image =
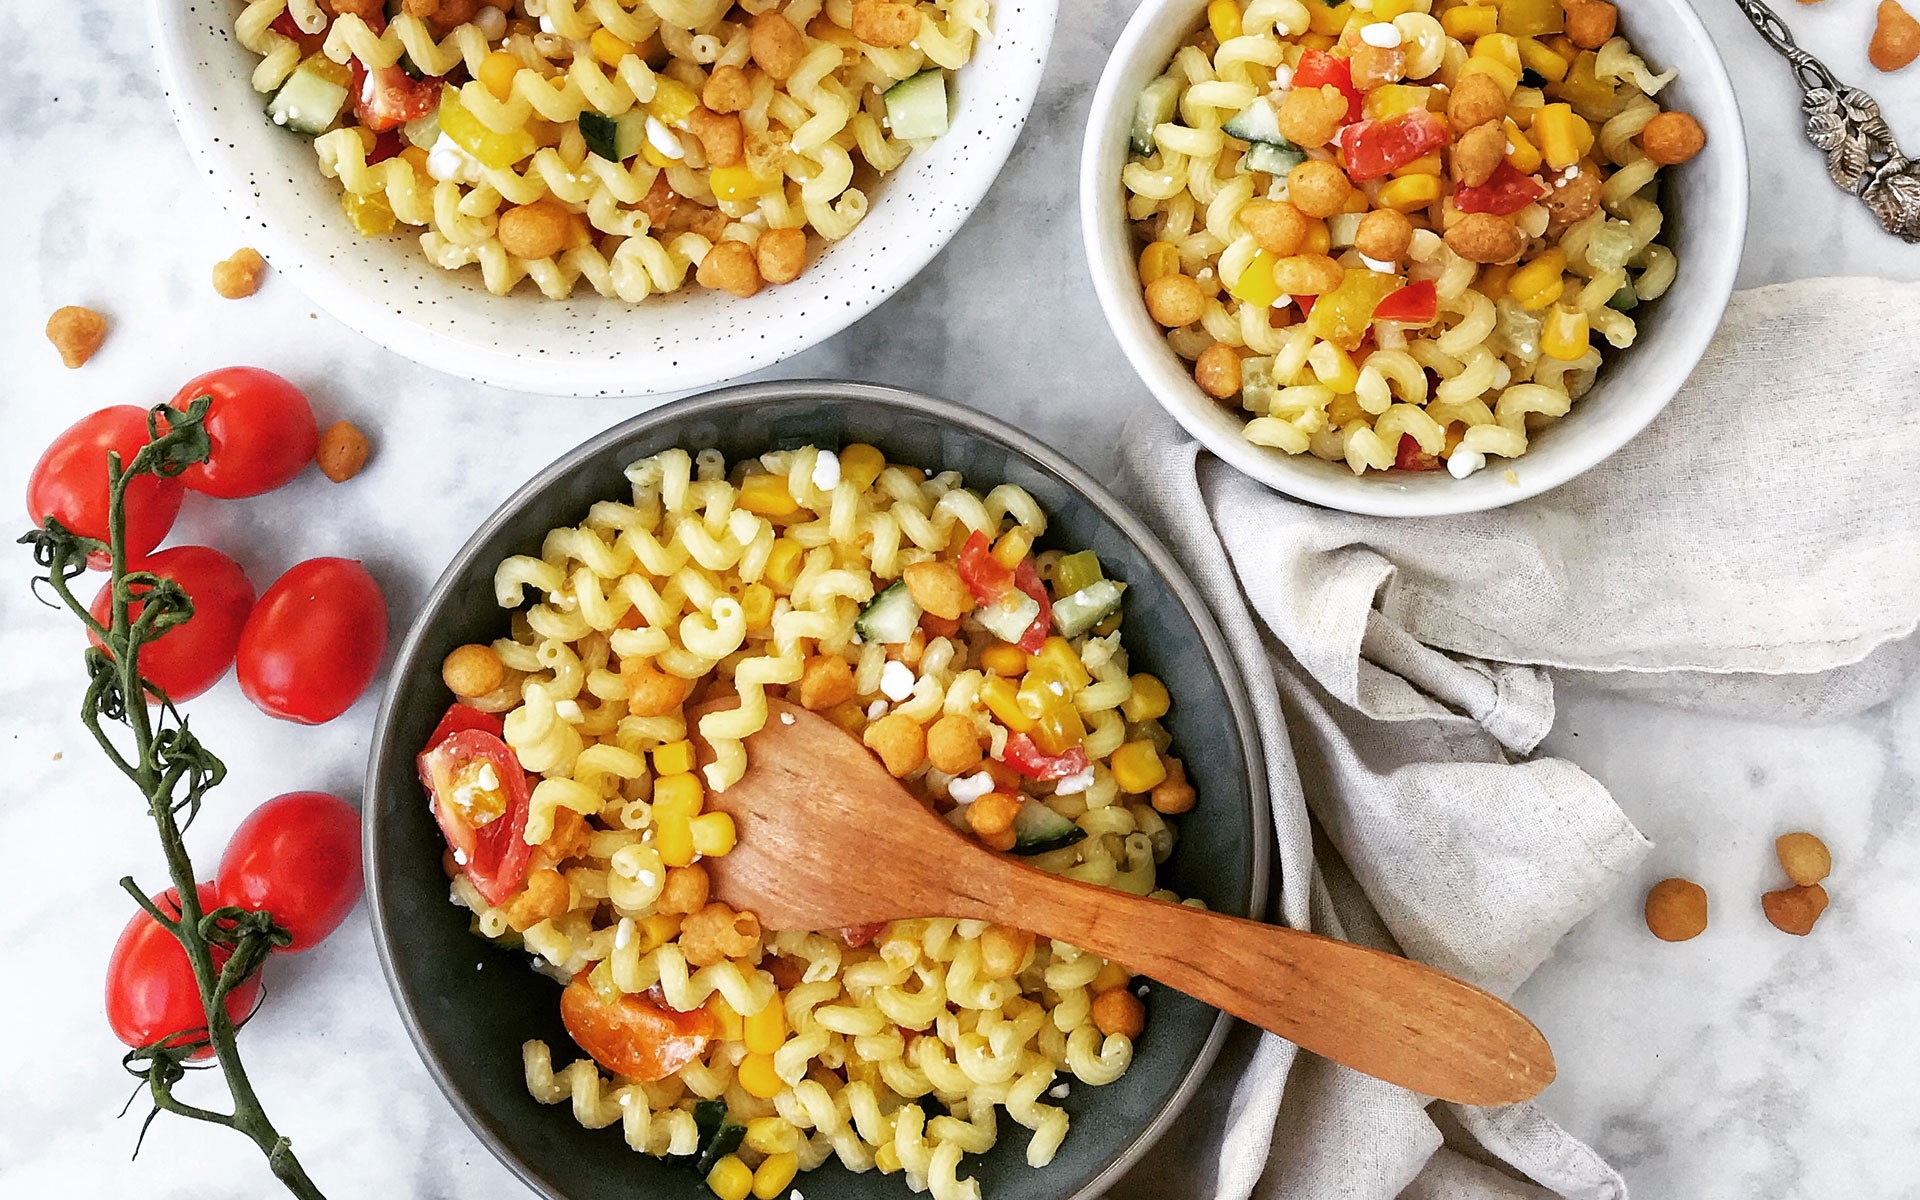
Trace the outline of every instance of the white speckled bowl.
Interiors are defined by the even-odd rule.
[[[1621,0],[1621,31],[1655,70],[1678,67],[1681,75],[1660,94],[1663,105],[1692,112],[1708,131],[1708,145],[1691,163],[1662,171],[1663,241],[1677,253],[1680,272],[1667,295],[1633,310],[1641,332],[1633,348],[1610,352],[1594,387],[1566,416],[1533,436],[1527,453],[1514,460],[1490,458],[1487,469],[1460,481],[1442,471],[1353,474],[1345,465],[1253,445],[1242,436],[1243,418],[1204,394],[1144,308],[1120,177],[1135,99],[1144,84],[1163,72],[1179,44],[1202,20],[1206,0],[1144,0],[1118,40],[1093,100],[1081,161],[1081,212],[1086,251],[1102,310],[1132,364],[1163,405],[1193,436],[1236,468],[1278,491],[1331,508],[1376,515],[1431,516],[1482,510],[1506,505],[1557,487],[1611,455],[1648,425],[1675,395],[1705,351],[1731,293],[1744,240],[1748,203],[1748,172],[1743,127],[1728,77],[1711,39],[1686,0]]]
[[[764,289],[747,301],[695,285],[633,306],[580,287],[569,301],[549,301],[527,280],[508,297],[493,297],[481,284],[477,266],[450,273],[425,260],[412,233],[365,240],[348,229],[340,210],[340,184],[321,175],[310,140],[271,125],[247,79],[256,59],[234,38],[231,25],[241,6],[231,0],[152,0],[152,18],[168,103],[187,147],[225,207],[246,224],[248,240],[333,316],[397,353],[457,376],[525,391],[581,395],[642,395],[702,387],[776,363],[839,332],[903,286],[935,256],[979,203],[1010,153],[1037,93],[1054,25],[1057,0],[995,0],[992,35],[956,78],[954,128],[927,153],[916,153],[872,190],[870,212],[848,239],[821,252],[815,235],[810,269],[792,284]]]

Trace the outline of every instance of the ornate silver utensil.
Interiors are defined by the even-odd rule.
[[[1807,139],[1826,153],[1829,175],[1838,187],[1861,198],[1885,228],[1908,242],[1920,242],[1920,163],[1904,157],[1876,102],[1862,90],[1841,83],[1826,66],[1797,46],[1783,20],[1760,0],[1733,0],[1765,40],[1792,64],[1802,90]]]

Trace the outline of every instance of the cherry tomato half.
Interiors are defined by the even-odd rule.
[[[267,911],[292,934],[292,943],[275,951],[295,953],[317,944],[342,923],[359,898],[363,878],[358,810],[336,796],[318,791],[283,794],[263,803],[239,825],[222,856],[216,878],[220,904]]]
[[[106,1010],[110,1026],[123,1043],[136,1048],[205,1031],[205,1013],[187,954],[178,941],[143,910],[136,912],[116,942],[109,961],[106,985]],[[248,1017],[260,994],[259,973],[229,992],[224,1005],[230,1018],[237,1023]],[[178,893],[171,889],[151,899],[170,916],[177,917],[180,911]],[[197,887],[203,911],[219,906],[214,885],[206,882]],[[218,945],[214,949],[215,968],[224,965],[231,951]],[[211,1056],[213,1048],[207,1046],[190,1056],[197,1061]]]
[[[244,626],[238,650],[238,675],[243,693],[268,715],[305,724],[321,724],[340,715],[360,697],[377,673],[386,645],[388,621],[385,600],[378,586],[360,562],[337,558],[316,558],[294,565],[265,591]]]
[[[27,509],[36,528],[50,515],[75,534],[107,541],[109,530],[108,452],[118,452],[124,468],[149,441],[146,410],[123,404],[92,413],[60,434],[39,460],[28,482]],[[162,541],[173,524],[185,493],[180,480],[144,475],[129,483],[125,501],[126,551],[131,558],[143,557]],[[89,555],[89,565],[99,570],[110,566],[110,557],[103,553]]]
[[[255,602],[255,590],[238,564],[218,551],[202,546],[182,546],[160,551],[130,565],[130,569],[149,572],[179,583],[193,602],[193,615],[186,623],[174,627],[141,648],[138,658],[141,677],[177,702],[193,698],[213,687],[233,663],[244,624]],[[103,587],[90,606],[91,615],[105,626],[109,620],[111,584]],[[137,618],[143,606],[137,598],[129,604],[130,618]],[[104,644],[90,633],[94,645]]]
[[[531,850],[523,837],[530,803],[530,782],[512,749],[486,728],[465,725],[430,743],[416,760],[420,778],[431,796],[434,815],[464,874],[491,904],[504,903],[526,878]],[[454,705],[440,729],[464,723],[462,712],[484,717],[466,706]]]
[[[442,94],[443,80],[437,76],[414,79],[398,63],[381,68],[368,69],[357,57],[351,60],[355,117],[360,124],[376,133],[392,130],[436,111]]]
[[[313,461],[318,443],[317,425],[307,398],[288,381],[271,372],[251,367],[230,367],[202,374],[182,387],[169,404],[184,411],[198,396],[209,395],[213,398],[204,423],[212,444],[209,460],[189,467],[180,478],[187,488],[220,498],[240,498],[268,492],[288,483]]]
[[[574,1041],[601,1066],[628,1079],[644,1082],[662,1080],[699,1057],[718,1030],[718,1022],[705,1008],[682,1013],[655,1002],[648,995],[626,994],[613,1004],[602,1000],[582,974],[561,993],[561,1021]]]

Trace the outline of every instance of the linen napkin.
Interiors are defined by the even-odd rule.
[[[1492,513],[1398,521],[1321,510],[1272,493],[1213,458],[1162,415],[1129,433],[1124,488],[1206,593],[1246,675],[1261,729],[1279,849],[1275,920],[1404,953],[1507,996],[1551,953],[1558,940],[1633,872],[1650,847],[1598,782],[1570,763],[1530,755],[1554,722],[1552,670],[1679,704],[1782,717],[1838,715],[1872,705],[1905,680],[1920,653],[1920,489],[1908,475],[1920,456],[1920,285],[1825,278],[1738,293],[1705,359],[1663,416],[1614,457],[1558,490]],[[1516,1199],[1624,1200],[1627,1188],[1615,1170],[1531,1105],[1485,1110],[1433,1102],[1305,1054],[1279,1038],[1241,1028],[1180,1128],[1112,1194],[1117,1197]]]

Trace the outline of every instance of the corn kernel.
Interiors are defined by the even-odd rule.
[[[1309,222],[1307,234],[1302,243],[1299,254],[1327,254],[1331,246],[1331,236],[1329,224],[1324,219],[1315,219]]]
[[[1409,212],[1425,207],[1440,197],[1442,189],[1438,176],[1416,175],[1392,180],[1381,186],[1377,194],[1377,206],[1403,212]]]
[[[1543,160],[1539,151],[1528,137],[1510,117],[1505,123],[1508,146],[1506,162],[1516,170],[1524,174],[1531,174],[1539,168]]]
[[[665,865],[671,867],[682,867],[690,865],[696,858],[690,821],[685,818],[675,817],[667,819],[656,819],[655,847]]]
[[[902,1165],[895,1146],[892,1142],[888,1142],[877,1149],[874,1155],[875,1166],[883,1174],[889,1174],[899,1171]]]
[[[781,178],[756,175],[747,165],[710,168],[708,182],[717,200],[725,202],[736,202],[752,199],[776,190],[781,184]],[[643,157],[651,147],[650,142],[643,145]]]
[[[1448,9],[1439,18],[1443,29],[1448,36],[1465,43],[1472,43],[1475,39],[1496,32],[1498,19],[1497,10],[1491,7],[1476,5],[1465,5]]]
[[[1560,298],[1563,291],[1564,252],[1556,245],[1516,270],[1507,284],[1508,294],[1528,309],[1539,310],[1547,308]]]
[[[1222,42],[1241,36],[1243,27],[1241,10],[1236,0],[1211,0],[1206,9],[1209,27],[1217,41]]]
[[[1489,264],[1482,267],[1476,280],[1476,288],[1491,299],[1497,299],[1505,294],[1511,279],[1517,268],[1517,264]]]
[[[737,506],[750,512],[765,516],[789,516],[801,507],[792,496],[785,475],[759,474],[747,477],[738,488]]]
[[[791,1123],[778,1116],[768,1116],[751,1119],[746,1123],[743,1141],[748,1148],[765,1155],[795,1152],[801,1143],[798,1131]]]
[[[716,993],[709,998],[704,1008],[716,1020],[719,1039],[730,1041],[739,1041],[743,1039],[744,1019],[725,999],[723,995]]]
[[[1498,33],[1483,36],[1476,40],[1471,52],[1471,58],[1490,59],[1504,65],[1517,76],[1523,67],[1517,39],[1510,34]]]
[[[1296,41],[1304,49],[1312,49],[1328,52],[1334,47],[1336,40],[1335,35],[1316,32],[1308,32],[1297,37]],[[1316,7],[1310,11],[1310,18],[1315,17],[1325,9],[1321,7]]]
[[[1129,722],[1156,720],[1166,714],[1170,706],[1169,693],[1163,682],[1152,674],[1141,673],[1131,676],[1132,691],[1121,706],[1122,715]]]
[[[1575,165],[1592,145],[1593,131],[1587,121],[1573,112],[1567,103],[1544,105],[1533,121],[1533,139],[1547,165],[1557,170]]]
[[[996,643],[982,652],[981,659],[984,668],[1004,677],[1013,678],[1024,675],[1028,666],[1028,656],[1016,645],[1009,643]]]
[[[786,1026],[783,996],[776,992],[772,999],[758,1012],[746,1018],[743,1037],[749,1052],[770,1055],[779,1049],[785,1040]]]
[[[491,51],[481,62],[478,73],[479,80],[496,99],[504,102],[509,99],[514,81],[523,64],[517,56],[504,51]]]
[[[884,455],[877,448],[867,444],[855,443],[844,447],[839,453],[842,481],[851,481],[858,490],[864,490],[872,486],[887,465]]]
[[[653,768],[656,776],[661,777],[688,774],[694,770],[695,754],[691,740],[684,739],[656,747],[652,752]],[[660,796],[657,786],[655,795],[656,803]],[[696,778],[693,783],[698,786]]]
[[[763,583],[753,583],[742,588],[739,597],[748,630],[764,630],[770,625],[775,597],[771,589]]]
[[[759,1200],[774,1200],[790,1186],[798,1171],[799,1160],[797,1154],[792,1152],[775,1153],[765,1159],[755,1171],[753,1177],[752,1194]]]
[[[1308,5],[1310,35],[1317,35],[1331,39],[1337,37],[1345,28],[1354,11],[1350,2],[1345,2],[1332,6],[1318,2]]]
[[[679,914],[656,914],[644,918],[638,926],[641,933],[640,954],[647,954],[677,937],[682,918]]]
[[[1009,569],[1015,569],[1027,556],[1033,543],[1032,535],[1022,527],[1015,527],[1000,537],[991,550],[991,555],[996,562]]]
[[[991,713],[1011,731],[1017,733],[1027,733],[1033,730],[1035,723],[1019,706],[1016,686],[1009,680],[1002,677],[989,677],[981,687],[981,699]]]
[[[1439,176],[1443,173],[1442,157],[1436,152],[1410,161],[1395,169],[1390,173],[1396,178],[1420,174]]]
[[[1131,982],[1132,976],[1125,967],[1116,962],[1108,961],[1098,972],[1088,989],[1092,994],[1096,996],[1118,987],[1127,987]]]
[[[1349,354],[1337,345],[1323,340],[1316,343],[1309,352],[1308,364],[1317,380],[1337,394],[1351,394],[1357,389],[1359,370]]]
[[[1490,57],[1471,57],[1459,72],[1460,79],[1476,73],[1486,75],[1500,85],[1504,93],[1510,97],[1519,85],[1519,71],[1508,66],[1505,62]]]
[[[699,102],[697,95],[687,86],[667,75],[655,75],[655,94],[646,104],[647,111],[667,126],[675,126],[687,120]]]
[[[734,849],[737,843],[737,832],[732,816],[722,812],[711,812],[692,818],[689,824],[693,848],[700,855],[712,858],[724,857]]]
[[[707,1176],[706,1181],[711,1191],[722,1200],[747,1200],[753,1181],[753,1171],[737,1156],[730,1154],[719,1158]]]
[[[1534,38],[1523,38],[1518,41],[1519,54],[1523,66],[1542,76],[1550,83],[1556,83],[1564,79],[1571,65],[1569,60]]]
[[[1085,688],[1093,681],[1079,654],[1065,637],[1053,634],[1044,641],[1041,651],[1029,658],[1028,669],[1035,671],[1047,670],[1053,672],[1054,677],[1063,681],[1069,693]]]
[[[650,141],[645,141],[640,147],[640,157],[647,163],[661,170],[665,170],[681,164],[682,160],[670,158],[661,151]]]
[[[605,28],[601,28],[594,31],[588,41],[594,57],[608,67],[618,67],[624,58],[635,53],[635,47]]]
[[[655,780],[652,801],[652,811],[656,820],[674,819],[689,820],[700,813],[704,798],[704,789],[697,775],[690,772],[660,776]]]
[[[1345,213],[1357,213],[1362,214],[1370,210],[1371,203],[1365,192],[1355,187],[1350,191],[1346,200],[1343,204],[1341,211]],[[1431,156],[1437,162],[1438,156]]]
[[[750,1053],[743,1058],[737,1069],[737,1078],[742,1087],[750,1094],[760,1099],[772,1099],[780,1093],[784,1086],[775,1071],[772,1055],[760,1053]]]
[[[1109,760],[1109,768],[1116,783],[1122,790],[1132,794],[1145,794],[1167,778],[1166,767],[1153,743],[1146,741],[1126,743],[1114,751]]]
[[[1138,272],[1142,285],[1149,284],[1156,280],[1179,272],[1180,260],[1177,248],[1171,242],[1155,241],[1146,246],[1141,252],[1138,262]]]
[[[383,191],[376,191],[364,196],[348,191],[342,191],[342,202],[350,227],[359,235],[365,237],[381,236],[392,232],[398,220]]]
[[[797,578],[804,559],[804,548],[795,540],[783,537],[776,540],[769,554],[763,576],[773,588],[783,593],[790,591]]]
[[[1589,349],[1589,321],[1584,311],[1560,306],[1553,309],[1544,320],[1541,337],[1542,351],[1548,356],[1561,361],[1571,361],[1582,357]]]

